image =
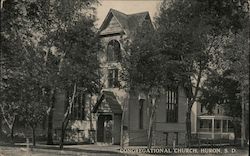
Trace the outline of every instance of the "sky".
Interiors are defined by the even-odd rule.
[[[100,0],[100,4],[101,5],[97,6],[97,17],[98,19],[96,23],[97,27],[99,28],[100,26],[107,14],[111,7],[112,8],[122,12],[126,14],[138,13],[139,12],[149,11],[150,16],[152,20],[155,15],[157,15],[159,8],[161,0]]]

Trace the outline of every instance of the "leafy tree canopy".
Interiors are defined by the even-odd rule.
[[[233,72],[228,70],[229,71],[225,71],[222,75],[214,73],[214,74],[209,76],[207,80],[204,84],[201,90],[202,94],[202,95],[198,101],[206,107],[209,113],[213,114],[213,110],[216,105],[220,105],[224,108],[225,112],[225,116],[226,115],[234,117],[241,117],[241,106],[240,101],[241,103],[240,92],[240,86],[239,82],[236,81],[227,77]]]

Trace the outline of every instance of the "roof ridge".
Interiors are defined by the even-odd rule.
[[[127,15],[129,16],[141,14],[145,14],[145,13],[149,14],[149,11],[144,11],[142,12],[141,12],[130,14]]]
[[[111,8],[110,7],[110,11],[114,11],[118,13],[122,14],[126,16],[128,16],[128,14],[126,14],[115,9]]]

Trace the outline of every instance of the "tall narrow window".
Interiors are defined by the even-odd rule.
[[[115,88],[119,86],[118,77],[118,69],[109,69],[108,72],[108,87],[111,88]]]
[[[116,62],[121,60],[121,50],[120,43],[116,40],[112,40],[108,43],[107,50],[107,61],[110,62]]]
[[[71,119],[74,120],[85,120],[86,113],[85,112],[85,94],[81,93],[79,93],[76,97],[73,107],[73,110],[71,115]]]
[[[204,110],[202,109],[204,108],[203,104],[201,104],[201,108],[200,112],[203,113]]]
[[[86,113],[85,109],[86,105],[86,94],[81,94],[80,101],[81,101],[81,105],[80,109],[81,111],[80,118],[81,120],[85,120],[86,118]]]
[[[178,88],[172,87],[173,88],[169,88],[166,92],[166,122],[178,122]]]
[[[200,128],[204,128],[204,124],[203,120],[199,120],[200,122]]]
[[[140,99],[139,102],[139,129],[143,129],[143,117],[144,103],[144,99]]]

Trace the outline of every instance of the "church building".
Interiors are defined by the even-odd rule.
[[[100,62],[103,88],[100,94],[93,97],[86,96],[82,99],[85,101],[75,105],[72,117],[70,123],[71,135],[67,138],[71,138],[75,135],[74,140],[81,141],[91,140],[90,137],[93,137],[92,142],[114,144],[120,144],[122,138],[124,145],[147,145],[148,141],[148,136],[149,120],[150,116],[149,112],[152,100],[144,93],[136,90],[132,92],[126,90],[121,87],[124,83],[121,78],[122,59],[126,53],[122,44],[127,41],[133,42],[134,35],[138,29],[143,29],[144,26],[154,28],[148,12],[144,12],[132,14],[126,14],[116,10],[110,9],[100,28],[98,33],[104,48],[98,55]],[[185,120],[185,116],[187,109],[187,99],[185,91],[182,85],[174,88],[169,88],[169,90],[165,90],[158,100],[153,127],[153,145],[158,146],[169,146],[176,145],[176,146],[185,144],[186,127]],[[55,114],[54,121],[55,124],[54,129],[56,129],[56,123],[58,123],[58,128],[60,129],[59,119],[63,116],[61,115]],[[55,109],[60,108],[59,103],[65,103],[59,100],[64,98],[62,97],[58,97]]]

